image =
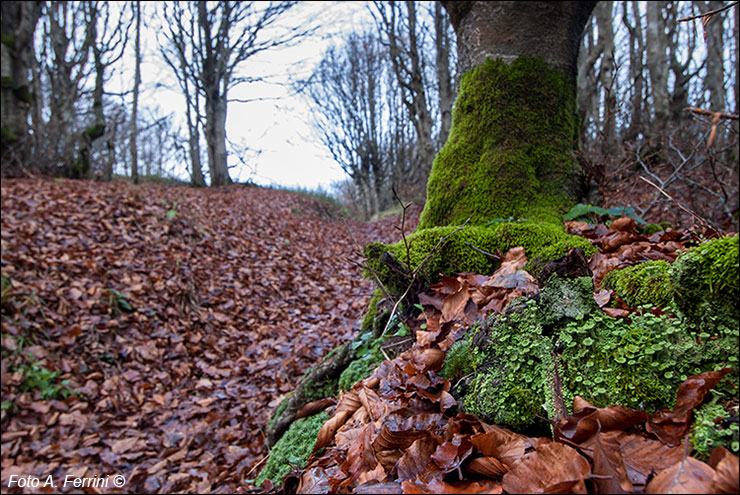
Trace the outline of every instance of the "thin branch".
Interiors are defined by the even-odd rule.
[[[705,13],[701,13],[696,15],[682,18],[678,19],[677,22],[683,22],[692,20],[713,15],[737,5],[740,3],[740,1],[736,1],[719,8]]]
[[[715,227],[707,220],[701,217],[688,208],[683,205],[672,197],[659,186],[652,182],[648,179],[642,176],[639,176],[640,179],[646,182],[660,191],[661,193],[696,220],[706,228],[713,231],[717,232],[720,230]]]
[[[388,330],[398,307],[401,301],[403,301],[414,284],[417,276],[420,271],[424,266],[433,256],[438,249],[442,249],[446,244],[451,236],[464,228],[469,222],[471,218],[469,216],[458,228],[438,240],[437,244],[433,247],[427,255],[411,274],[411,280],[403,294],[398,299],[395,303],[391,312],[387,323],[381,335],[384,336]]]
[[[707,110],[694,107],[688,107],[685,109],[694,113],[702,115],[714,117],[718,115],[720,119],[721,118],[727,119],[740,120],[740,116],[736,114],[729,114],[721,112],[714,112]]]

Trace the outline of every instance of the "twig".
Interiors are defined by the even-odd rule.
[[[701,13],[696,15],[682,18],[678,19],[677,22],[683,22],[692,20],[704,17],[711,16],[715,14],[728,9],[740,3],[740,1],[736,1],[717,9],[705,13]]]
[[[736,114],[729,114],[721,112],[712,112],[712,111],[695,107],[686,107],[686,111],[687,110],[700,115],[710,116],[714,116],[719,115],[719,118],[738,120],[740,120],[740,116]]]
[[[400,302],[404,300],[416,280],[417,275],[424,266],[433,256],[437,250],[443,248],[451,236],[464,228],[469,222],[471,218],[469,216],[459,227],[445,236],[439,239],[437,243],[422,261],[414,270],[411,275],[411,279],[405,291],[395,303],[393,307],[388,320],[381,336],[385,335],[389,328]]]
[[[405,227],[406,211],[410,204],[404,206],[404,204],[398,195],[394,187],[392,187],[392,192],[396,200],[398,201],[402,208],[402,217],[401,232],[403,241],[406,249],[406,253],[407,257],[406,260],[408,271],[411,272],[411,265],[410,246],[407,240],[405,233]]]
[[[353,260],[348,260],[364,269],[369,268],[370,272],[378,284],[378,285],[386,298],[392,300],[390,294],[378,277],[374,270],[370,267],[364,265]],[[363,250],[353,233],[347,224],[346,218],[342,217],[342,220],[345,227],[357,249],[359,253],[363,253]]]
[[[261,459],[256,465],[252,467],[248,473],[246,475],[247,477],[252,474],[252,473],[258,467],[266,460],[270,457],[270,454],[269,453]]]
[[[701,224],[710,229],[716,232],[719,231],[709,221],[701,217],[688,208],[684,206],[679,202],[672,197],[659,186],[655,184],[643,176],[639,176],[640,179],[646,182],[657,189],[665,196],[677,205],[678,207],[686,212],[695,219]]]
[[[492,253],[486,251],[477,247],[469,242],[465,241],[465,244],[476,251],[497,261],[501,261],[501,257]]]

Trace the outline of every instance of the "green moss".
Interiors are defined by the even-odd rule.
[[[317,383],[318,382],[307,382],[304,388],[305,397],[308,402],[329,397],[334,397],[338,391],[338,377],[332,377]],[[305,373],[307,374],[311,373],[312,369],[310,369]]]
[[[0,42],[5,45],[11,49],[15,49],[16,36],[15,34],[9,33],[4,30],[0,30]]]
[[[299,469],[304,467],[315,444],[318,432],[325,421],[329,418],[328,414],[322,412],[313,416],[296,420],[270,451],[269,457],[264,467],[255,480],[255,485],[260,486],[266,479],[270,479],[275,486],[279,485],[285,475],[289,474],[292,469]]]
[[[671,303],[673,292],[669,278],[669,274],[671,265],[664,260],[646,262],[620,270],[613,270],[606,275],[602,282],[602,287],[614,290],[619,296],[632,306],[647,304],[664,307]]]
[[[691,443],[697,457],[704,460],[708,459],[712,449],[720,446],[726,448],[738,456],[740,449],[740,431],[737,419],[737,411],[734,418],[730,416],[723,406],[718,402],[718,398],[714,397],[711,401],[706,402],[695,410],[691,435]]]
[[[573,178],[577,173],[573,152],[578,130],[575,91],[567,76],[551,68],[541,58],[521,57],[509,65],[499,60],[488,60],[462,76],[458,95],[453,112],[453,122],[448,140],[435,159],[427,186],[427,199],[418,229],[461,224],[470,216],[470,225],[483,225],[495,218],[518,217],[560,225],[560,215],[570,206],[576,195],[572,190]]]
[[[484,356],[474,378],[468,386],[464,399],[465,412],[479,416],[485,421],[519,430],[536,422],[538,415],[542,416],[542,408],[548,400],[549,392],[554,366],[551,340],[542,334],[542,329],[537,320],[537,308],[533,301],[529,301],[523,312],[495,318],[487,331],[487,343],[476,351]]]
[[[674,292],[674,300],[677,308],[693,322],[701,322],[714,327],[718,324],[738,326],[739,314],[737,301],[740,297],[739,278],[740,280],[738,236],[717,238],[699,245],[680,255],[672,266],[670,272],[670,279]]]
[[[269,430],[285,409],[287,407],[289,398],[290,398],[290,394],[283,399],[271,416],[268,421],[266,427]]]
[[[382,293],[378,288],[371,297],[368,306],[368,308],[363,318],[361,325],[361,332],[366,332],[372,330],[377,311],[377,306],[382,298]]]
[[[536,272],[536,267],[543,262],[567,253],[572,247],[581,247],[588,257],[596,250],[586,238],[566,234],[563,227],[547,223],[523,222],[503,222],[485,226],[471,226],[454,233],[456,227],[437,227],[420,230],[408,236],[407,240],[410,244],[410,262],[412,269],[416,268],[427,256],[437,244],[440,239],[452,233],[444,247],[436,252],[418,275],[421,285],[430,285],[439,279],[439,274],[451,275],[455,273],[468,272],[492,274],[499,265],[498,261],[480,251],[494,253],[497,249],[504,253],[513,247],[523,246],[529,259],[528,269]],[[406,278],[379,261],[386,250],[395,256],[403,267],[408,261],[405,245],[402,241],[392,245],[372,243],[367,246],[365,254],[371,266],[380,277],[384,284],[392,293],[399,294],[404,291],[408,282]]]
[[[1,128],[1,135],[3,144],[10,144],[14,142],[18,141],[18,136],[11,130],[9,126],[3,125]]]
[[[5,89],[9,88],[13,88],[14,84],[14,80],[12,77],[8,76],[3,76],[1,77],[0,78],[0,83],[1,87]]]
[[[379,356],[374,353],[368,353],[368,354],[351,362],[348,366],[342,373],[339,378],[338,385],[341,390],[346,391],[352,388],[355,383],[369,376],[383,359],[382,355]]]
[[[540,325],[550,328],[559,328],[572,321],[583,318],[599,309],[593,297],[593,279],[589,277],[580,277],[573,279],[552,277],[539,293],[538,318]]]
[[[648,235],[663,231],[669,228],[673,228],[672,224],[668,222],[662,222],[659,224],[648,224],[640,228],[641,233]]]
[[[100,137],[104,134],[106,128],[106,124],[96,124],[87,128],[86,128],[82,135],[91,140],[94,140]]]
[[[479,347],[461,348],[459,352],[482,356],[473,379],[464,392],[464,410],[488,421],[518,429],[535,424],[537,415],[542,415],[542,407],[552,417],[555,411],[553,388],[554,363],[557,356],[564,403],[570,407],[576,394],[599,407],[618,404],[637,409],[654,410],[673,407],[678,386],[689,376],[697,373],[731,367],[737,370],[739,329],[726,327],[714,336],[696,331],[679,318],[663,314],[657,317],[648,311],[633,314],[630,318],[614,319],[599,311],[572,316],[570,322],[561,327],[549,327],[544,306],[533,299],[524,304],[520,311],[494,317],[486,330],[485,339],[477,339]],[[729,382],[738,383],[738,374],[736,370],[716,388],[719,393],[736,394]],[[456,367],[451,362],[448,374],[456,376],[468,370],[461,364]]]
[[[442,368],[440,371],[440,375],[447,379],[451,380],[453,383],[475,371],[476,364],[475,360],[470,358],[473,354],[473,349],[471,345],[470,338],[456,342],[448,351]]]

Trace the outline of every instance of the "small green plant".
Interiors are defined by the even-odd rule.
[[[646,221],[639,216],[631,206],[613,207],[608,209],[588,204],[579,203],[572,207],[570,211],[562,216],[565,221],[582,221],[590,223],[597,223],[602,220],[602,217],[617,217],[626,216],[632,218],[638,223],[642,225],[648,225]]]
[[[133,311],[133,308],[127,299],[127,295],[120,293],[114,289],[106,289],[107,297],[107,302],[109,306],[113,309],[118,312],[125,311],[129,312]]]
[[[712,449],[721,445],[736,455],[740,452],[740,430],[736,416],[733,418],[728,416],[728,413],[715,396],[711,401],[706,402],[695,410],[691,436],[691,444],[697,456],[702,459],[707,460]]]
[[[26,391],[34,389],[38,390],[41,394],[42,399],[55,399],[60,395],[65,398],[76,391],[69,388],[70,380],[64,380],[60,383],[56,383],[61,371],[51,371],[47,369],[34,360],[33,356],[29,353],[29,357],[33,360],[28,364],[22,367],[24,377],[23,382],[20,386],[20,389]]]

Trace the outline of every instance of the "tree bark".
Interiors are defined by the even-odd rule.
[[[487,57],[493,59],[499,58],[508,63],[524,55],[539,56],[550,65],[575,79],[577,67],[576,60],[583,29],[596,2],[589,1],[537,2],[524,3],[513,1],[488,2],[484,1],[442,1],[443,6],[447,9],[458,40],[458,70],[461,74],[483,63]]]
[[[493,219],[515,217],[562,224],[561,213],[583,194],[583,186],[574,156],[578,133],[575,85],[578,50],[583,29],[594,6],[591,2],[444,2],[457,35],[459,72],[463,74],[453,116],[453,124],[448,140],[436,157],[427,187],[427,200],[418,229],[448,225],[460,225],[470,218],[470,225],[485,225]]]
[[[0,92],[0,105],[2,128],[0,166],[3,175],[15,173],[15,167],[23,167],[30,157],[30,149],[28,141],[28,116],[32,97],[29,85],[29,71],[33,58],[33,42],[35,28],[41,14],[43,2],[2,2],[2,21],[0,27],[2,34],[2,41],[0,45],[1,55],[0,60],[2,81]]]
[[[659,135],[665,130],[669,117],[669,98],[667,85],[668,65],[669,61],[666,52],[667,42],[665,32],[665,24],[663,18],[663,12],[666,1],[653,1],[646,4],[647,19],[646,34],[646,40],[647,48],[646,53],[654,111],[653,132]]]
[[[724,74],[724,59],[723,55],[724,43],[724,33],[723,24],[724,16],[720,14],[709,20],[705,27],[706,37],[707,59],[707,70],[704,82],[705,89],[709,91],[709,109],[714,112],[724,112],[730,109],[725,109]],[[725,2],[717,0],[702,2],[700,9],[704,12],[715,10],[725,5]]]
[[[450,49],[451,41],[448,35],[448,21],[439,2],[435,2],[434,7],[435,45],[436,45],[436,62],[438,85],[440,115],[441,119],[438,140],[438,149],[446,142],[452,122],[452,109],[455,97],[452,77],[450,71]]]
[[[135,48],[135,71],[133,93],[133,99],[131,115],[129,148],[131,159],[131,175],[134,185],[140,182],[138,171],[137,138],[137,118],[140,78],[141,80],[140,69],[141,60],[140,41],[141,5],[139,0],[135,1],[136,9],[136,25]]]

